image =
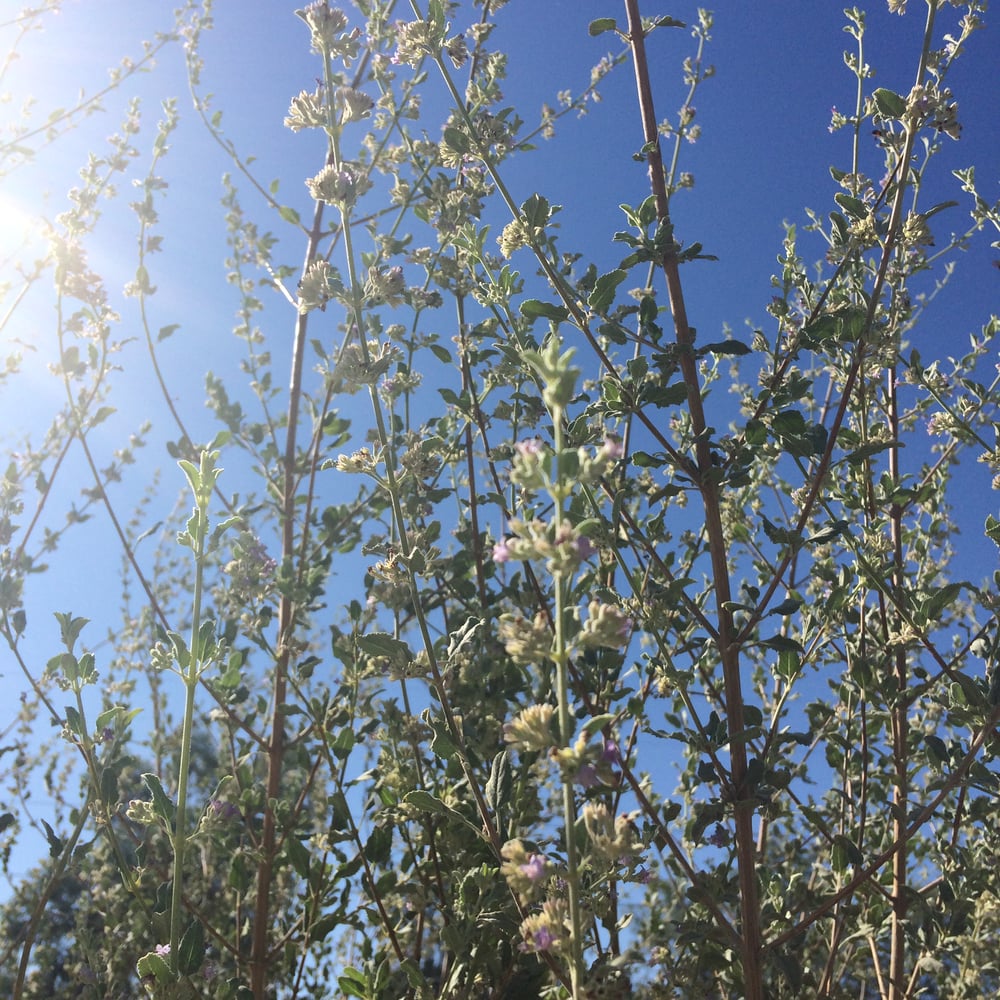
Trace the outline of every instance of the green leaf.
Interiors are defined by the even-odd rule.
[[[364,973],[349,966],[338,978],[338,985],[345,997],[356,997],[364,1000],[370,996],[368,980]]]
[[[471,145],[468,135],[460,129],[455,127],[446,127],[443,134],[445,142],[449,148],[460,154],[468,154],[471,150]]]
[[[921,605],[920,612],[926,622],[936,622],[943,610],[954,601],[965,585],[961,583],[949,583],[938,590]]]
[[[398,669],[405,669],[414,658],[406,643],[386,633],[371,633],[357,637],[357,643],[360,649],[372,656],[385,657]]]
[[[830,523],[830,525],[806,539],[807,544],[822,544],[830,541],[845,532],[850,523],[845,520],[837,520]]]
[[[595,37],[607,32],[617,30],[616,19],[605,17],[593,20],[589,25],[588,29],[590,36]]]
[[[788,598],[777,605],[768,612],[769,616],[777,614],[782,616],[791,615],[801,607],[803,603],[802,599],[792,598]]]
[[[800,643],[789,637],[778,634],[767,639],[761,640],[761,646],[781,652],[792,651],[799,653],[803,653],[803,648]]]
[[[289,834],[285,840],[285,851],[296,873],[303,878],[308,878],[310,867],[311,858],[308,848],[293,834]]]
[[[49,847],[49,854],[51,858],[58,858],[62,851],[64,842],[54,831],[46,820],[39,819],[45,830],[46,837]]]
[[[991,515],[986,518],[985,527],[985,534],[1000,547],[1000,520]]]
[[[867,205],[861,200],[851,196],[843,192],[838,192],[834,197],[836,202],[840,205],[851,218],[860,220],[868,217],[870,211]]]
[[[485,789],[486,801],[492,810],[497,811],[509,802],[512,784],[512,775],[508,750],[502,750],[494,757],[491,767],[491,773]]]
[[[778,675],[786,681],[792,680],[799,672],[801,665],[801,658],[799,652],[793,649],[787,649],[779,652],[778,660],[775,668]]]
[[[85,726],[78,710],[72,706],[66,706],[66,720],[68,729],[78,737],[82,739],[85,734]]]
[[[719,342],[715,342],[702,346],[697,353],[702,354],[711,353],[716,355],[743,356],[752,353],[752,349],[741,341],[730,339]]]
[[[161,342],[171,336],[180,326],[180,324],[171,324],[160,328],[157,337],[157,341]]]
[[[563,306],[534,299],[527,299],[520,304],[520,313],[525,318],[531,320],[540,316],[555,322],[564,322],[569,316],[569,311]]]
[[[154,978],[157,984],[168,984],[176,980],[166,960],[159,954],[152,952],[141,957],[138,961],[136,967],[139,977],[143,979]]]
[[[392,827],[376,826],[373,830],[364,847],[364,858],[370,864],[381,864],[387,861],[390,857],[392,842]]]
[[[141,778],[151,794],[154,813],[165,823],[168,829],[172,829],[175,815],[175,807],[167,796],[157,775],[150,773],[144,773]]]
[[[546,198],[539,194],[535,193],[525,200],[520,207],[520,212],[528,226],[534,228],[541,228],[545,226],[558,207],[552,207]]]
[[[182,975],[193,975],[199,971],[203,963],[205,955],[205,939],[204,928],[201,922],[197,919],[186,928],[179,946],[177,962],[178,971]]]
[[[279,206],[279,216],[285,221],[295,225],[300,225],[300,215],[295,209],[289,206]]]
[[[627,276],[627,272],[621,269],[616,269],[598,277],[595,286],[588,299],[588,304],[590,308],[600,315],[604,315],[613,303],[617,287]]]
[[[469,821],[466,817],[456,810],[448,806],[440,799],[423,790],[415,790],[406,794],[403,799],[405,803],[419,810],[446,817],[450,820],[460,822],[471,830],[479,837],[483,837],[482,829]]]
[[[906,101],[901,96],[886,88],[877,88],[872,95],[879,116],[886,119],[898,119],[902,117],[906,109]]]

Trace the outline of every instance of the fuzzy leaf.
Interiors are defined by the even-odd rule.
[[[178,951],[178,970],[181,975],[192,975],[200,971],[205,955],[205,939],[204,928],[201,922],[196,919],[187,928],[181,940]]]
[[[592,37],[596,37],[604,33],[617,30],[616,20],[613,18],[606,17],[593,20],[589,25],[588,29],[589,33]]]

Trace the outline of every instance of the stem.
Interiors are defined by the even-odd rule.
[[[575,839],[576,809],[572,775],[563,770],[561,775],[562,789],[562,804],[565,835],[569,913],[571,927],[570,960],[571,995],[575,1000],[579,997],[583,975],[582,940],[582,925],[577,848]],[[556,684],[560,739],[563,746],[568,748],[571,744],[574,722],[569,701],[570,687],[568,673],[569,652],[565,628],[568,605],[568,587],[570,582],[562,570],[556,570],[553,574],[555,593],[555,631],[553,655],[556,666]],[[557,464],[556,482],[557,490],[553,493],[555,537],[559,538],[564,516],[564,482],[561,468],[564,440],[564,414],[562,406],[552,406],[555,460]]]
[[[662,262],[679,351],[681,372],[688,388],[688,400],[697,469],[696,480],[701,494],[712,569],[713,585],[718,622],[718,650],[722,661],[731,766],[729,793],[733,806],[740,900],[740,956],[743,968],[745,1000],[763,1000],[763,981],[760,960],[762,944],[756,866],[756,840],[753,829],[753,800],[746,790],[747,762],[746,742],[740,737],[745,729],[739,647],[728,606],[731,600],[727,547],[717,486],[708,475],[712,462],[696,362],[692,350],[693,338],[687,319],[676,253],[669,253]],[[644,138],[649,147],[648,164],[651,188],[656,198],[658,223],[669,224],[669,206],[645,50],[643,29],[637,0],[625,0]]]
[[[183,877],[187,840],[187,802],[195,697],[201,668],[200,627],[202,607],[205,545],[210,491],[196,490],[196,533],[192,540],[195,560],[195,571],[192,618],[188,654],[187,670],[180,673],[186,688],[178,772],[178,786],[175,825],[172,845],[174,858],[170,924],[170,965],[175,974],[178,969],[179,950],[183,905]],[[206,454],[202,454],[202,473],[206,467]]]
[[[277,839],[276,819],[270,803],[280,798],[286,737],[283,708],[287,697],[287,676],[290,657],[290,643],[295,624],[295,604],[287,589],[280,597],[277,646],[274,669],[271,734],[267,749],[268,767],[254,917],[253,939],[251,949],[251,989],[255,1000],[266,1000],[267,984],[270,888],[273,878]],[[292,357],[285,447],[283,459],[283,484],[281,506],[282,544],[282,561],[291,560],[295,555],[295,502],[297,483],[297,437],[308,314],[299,313],[296,320]],[[318,256],[325,203],[317,201],[303,265],[303,274]]]

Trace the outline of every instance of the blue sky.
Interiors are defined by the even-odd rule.
[[[725,323],[740,337],[747,322],[764,325],[785,220],[804,224],[806,205],[825,215],[837,188],[827,168],[849,166],[850,135],[828,132],[831,105],[851,112],[855,85],[841,55],[854,41],[843,32],[843,5],[825,0],[764,0],[758,3],[720,5],[706,58],[717,70],[695,98],[703,138],[683,150],[682,168],[695,173],[696,186],[673,201],[679,239],[699,242],[720,261],[691,264],[684,274],[690,315],[701,336],[717,339]],[[38,155],[37,164],[0,180],[0,247],[5,253],[24,222],[30,234],[58,213],[88,150],[118,128],[127,97],[143,97],[147,152],[160,99],[177,95],[183,121],[160,171],[171,185],[161,210],[165,250],[156,261],[153,327],[182,324],[163,349],[174,396],[207,438],[215,431],[201,407],[205,369],[237,379],[237,343],[230,333],[237,301],[224,281],[225,231],[220,203],[222,174],[233,168],[191,111],[180,51],[172,46],[152,73],[130,81],[106,101],[106,111]],[[216,8],[216,30],[206,39],[203,89],[214,94],[227,133],[244,156],[254,155],[260,180],[281,179],[280,198],[307,214],[305,179],[319,168],[324,150],[318,136],[292,134],[281,125],[292,96],[313,86],[318,69],[293,3],[221,1]],[[624,226],[618,203],[638,203],[648,192],[645,169],[630,156],[642,144],[631,70],[627,63],[610,75],[585,119],[564,118],[554,141],[511,163],[507,177],[518,201],[537,191],[562,205],[563,250],[577,250],[606,270],[623,255],[609,235]],[[170,28],[172,3],[70,0],[43,33],[29,39],[0,89],[12,89],[17,107],[26,92],[37,95],[43,121],[49,108],[70,105],[81,86],[90,94],[104,85],[107,69],[156,30]],[[591,39],[586,26],[595,17],[625,17],[622,6],[608,2],[513,0],[500,14],[494,45],[511,50],[506,94],[529,124],[559,90],[584,88],[596,61],[619,46],[611,34]],[[94,639],[116,625],[118,557],[101,517],[73,533],[46,577],[31,581],[29,617],[41,662],[55,651],[56,627],[47,612],[68,609],[93,619]],[[982,193],[992,199],[1000,172],[1000,135],[996,99],[1000,27],[994,24],[973,36],[950,81],[965,129],[960,143],[946,142],[940,161],[953,169],[977,162]],[[963,353],[969,335],[999,304],[1000,275],[990,264],[1000,255],[980,236],[917,334],[922,352]],[[110,453],[145,416],[157,425],[143,461],[162,470],[161,514],[168,513],[183,483],[161,445],[165,436],[176,437],[150,387],[151,374],[139,343],[126,348],[114,395],[119,411],[95,440]],[[51,301],[39,286],[5,332],[39,349],[29,393],[20,381],[0,400],[5,442],[14,442],[61,399],[61,385],[43,371],[53,349]],[[907,93],[923,29],[923,3],[912,0],[907,17],[895,17],[874,1],[870,4],[868,60],[876,70],[876,85]],[[91,246],[91,264],[119,288],[133,276],[136,229],[125,190],[119,204],[111,205]],[[679,61],[693,50],[687,30],[661,30],[648,42],[659,118],[674,116],[683,99]],[[282,239],[279,259],[298,264],[302,240],[247,195],[245,205]],[[969,531],[981,523],[989,479],[982,467],[970,470]],[[287,309],[276,301],[272,310],[274,344],[291,332]],[[136,334],[134,303],[121,300],[123,337]],[[881,174],[881,156],[873,138],[864,155],[871,175]],[[0,658],[2,681],[18,692],[22,683],[11,664]],[[669,13],[693,22],[696,5],[677,2]],[[957,231],[967,220],[964,202],[948,219]],[[963,199],[955,182],[939,196]],[[144,175],[148,160],[135,164],[135,177]]]

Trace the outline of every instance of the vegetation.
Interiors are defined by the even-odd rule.
[[[170,99],[151,138],[138,100],[102,152],[92,153],[37,263],[14,253],[2,270],[6,394],[31,393],[34,351],[48,363],[62,394],[9,452],[0,487],[0,614],[6,682],[22,687],[0,747],[0,834],[11,891],[0,912],[0,994],[13,997],[393,998],[664,997],[980,998],[998,992],[1000,673],[996,516],[958,538],[953,512],[986,473],[1000,484],[996,315],[918,352],[910,340],[964,249],[980,252],[1000,220],[972,170],[939,170],[939,152],[961,134],[951,66],[974,55],[985,2],[929,0],[911,86],[874,86],[863,12],[845,11],[856,104],[829,125],[846,138],[833,205],[786,229],[765,322],[745,336],[695,334],[683,283],[692,268],[726,268],[672,223],[672,208],[693,184],[682,154],[701,132],[693,98],[710,80],[711,15],[642,18],[635,0],[589,27],[615,49],[580,87],[532,114],[504,103],[506,56],[492,45],[496,18],[532,16],[498,0],[359,0],[342,10],[320,0],[301,10],[304,89],[290,100],[286,126],[324,139],[308,188],[311,217],[233,141],[202,85],[212,4],[189,1],[169,31],[111,79],[126,90],[156,54],[183,48],[196,112],[232,163],[222,201],[229,241],[226,296],[236,296],[241,378],[205,373],[196,332],[162,316],[157,286],[178,102]],[[592,102],[616,70],[634,75],[650,190],[590,258],[564,243],[548,195],[516,196],[509,170]],[[122,553],[120,622],[58,612],[59,649],[32,581],[88,579],[71,546],[88,519],[107,523]],[[101,97],[12,123],[0,146],[4,177],[23,176],[43,149],[87,130]],[[130,318],[119,317],[118,293],[90,262],[93,237],[123,186],[135,185]],[[685,41],[682,109],[665,121],[649,64]],[[129,378],[137,345],[146,350],[172,426],[149,426]],[[211,422],[178,406],[172,382],[203,372]],[[16,16],[13,53],[60,7],[51,0]],[[32,296],[48,297],[54,321],[26,342]],[[49,857],[18,879],[15,853],[45,843]]]

